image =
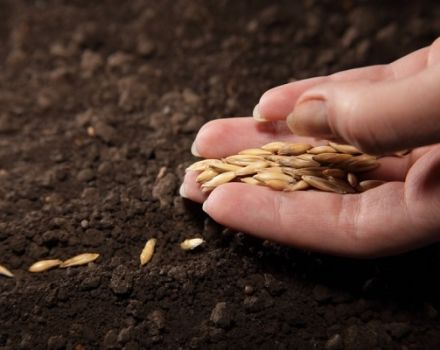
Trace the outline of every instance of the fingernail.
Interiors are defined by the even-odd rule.
[[[179,195],[184,198],[188,198],[186,193],[185,190],[185,186],[186,185],[182,184],[179,189]]]
[[[258,103],[254,108],[252,113],[254,120],[258,121],[259,122],[263,121],[267,121],[261,114]]]
[[[196,156],[197,157],[201,157],[201,156],[198,151],[196,145],[196,144],[194,141],[191,147],[191,151],[192,155]]]
[[[208,206],[209,208],[208,200],[209,199],[205,200],[202,206],[202,210],[205,212],[208,212]]]
[[[332,132],[329,126],[328,121],[327,105],[324,99],[311,99],[300,103],[296,106],[292,113],[289,114],[287,118],[287,124],[289,128],[294,134],[306,136],[316,136],[325,137],[332,136]]]

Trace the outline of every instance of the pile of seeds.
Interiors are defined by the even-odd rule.
[[[329,142],[328,145],[314,147],[309,144],[277,142],[272,142],[261,147],[243,150],[236,155],[232,155],[222,159],[207,159],[199,161],[191,165],[186,169],[200,172],[196,180],[201,186],[203,192],[208,192],[221,185],[233,181],[240,181],[247,184],[267,186],[275,190],[286,191],[292,191],[312,189],[343,194],[362,192],[385,183],[379,180],[370,180],[358,181],[357,173],[369,171],[379,166],[377,157],[363,153],[353,146]]]

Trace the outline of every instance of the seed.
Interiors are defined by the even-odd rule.
[[[201,183],[203,183],[210,180],[214,177],[218,175],[219,173],[212,169],[208,168],[198,175],[196,179],[196,182]]]
[[[307,153],[312,154],[330,153],[334,153],[338,152],[332,147],[328,146],[316,146],[318,147],[314,147],[308,150]]]
[[[58,266],[62,264],[63,263],[61,260],[57,259],[50,259],[48,260],[42,260],[35,263],[30,266],[28,270],[30,272],[35,272],[35,273],[39,272],[43,272]]]
[[[329,145],[333,148],[339,152],[347,154],[358,154],[362,153],[360,150],[355,147],[351,145],[342,144],[338,144],[333,142],[329,142]]]
[[[262,150],[266,150],[269,151],[273,153],[277,153],[280,149],[286,145],[284,142],[273,142],[266,144],[260,148],[264,149]]]
[[[351,193],[355,191],[353,189],[347,190],[347,187],[338,182],[327,179],[321,177],[311,176],[306,175],[301,178],[311,186],[317,189],[328,192],[333,192],[342,194],[347,193]],[[348,183],[347,186],[349,186]]]
[[[262,171],[255,175],[254,174],[254,179],[264,182],[272,180],[279,180],[284,181],[288,183],[293,181],[294,179],[290,176],[283,173],[273,172],[268,172]]]
[[[279,149],[277,153],[280,155],[298,155],[302,154],[313,147],[309,144],[295,143],[286,143],[284,146]]]
[[[241,178],[240,181],[244,183],[246,183],[252,185],[262,185],[263,183],[252,177],[244,177],[246,178]]]
[[[145,265],[146,264],[151,260],[154,253],[156,242],[157,240],[154,238],[150,238],[146,243],[140,255],[140,262],[141,266]]]
[[[100,255],[101,254],[93,253],[84,253],[79,255],[78,255],[67,260],[66,260],[59,265],[60,268],[64,268],[72,266],[77,266],[86,264],[92,262],[97,259]]]
[[[334,168],[329,168],[324,170],[323,169],[322,173],[325,177],[326,176],[337,178],[344,178],[346,177],[346,173],[342,169]]]
[[[246,166],[253,163],[254,162],[263,160],[265,159],[261,156],[241,155],[233,155],[225,158],[224,161],[230,164],[241,166]]]
[[[347,176],[347,180],[350,185],[355,189],[358,184],[358,180],[356,176],[352,173],[348,173]]]
[[[286,174],[296,177],[300,177],[304,175],[318,176],[322,176],[323,172],[324,171],[328,169],[329,168],[321,167],[309,167],[297,169],[287,168],[289,167],[284,167],[283,170]]]
[[[321,165],[317,162],[313,160],[306,160],[295,157],[283,157],[278,160],[278,163],[283,166],[288,167],[296,168],[317,167]]]
[[[0,265],[0,275],[2,275],[8,277],[14,277],[14,274],[8,269],[4,266],[2,265]]]
[[[261,155],[271,155],[272,153],[270,151],[258,148],[252,148],[250,149],[246,149],[237,153],[240,155],[252,155],[256,156]]]
[[[210,165],[220,161],[217,159],[203,159],[205,160],[201,160],[194,163],[188,167],[187,167],[185,171],[203,171],[209,168]]]
[[[224,172],[235,171],[241,169],[241,166],[231,164],[220,161],[219,162],[211,164],[210,167],[211,168],[217,171]]]
[[[287,181],[279,180],[275,179],[273,180],[268,180],[264,181],[264,184],[269,187],[275,190],[283,190],[289,186],[289,182]]]
[[[348,160],[352,158],[352,155],[348,154],[336,153],[322,153],[320,154],[312,156],[314,160],[320,163],[329,163],[336,164],[341,163]]]
[[[226,183],[232,180],[236,177],[235,173],[232,171],[228,172],[225,172],[218,175],[206,182],[202,185],[202,191],[205,192],[211,191],[213,189],[218,186]]]
[[[372,170],[378,167],[379,166],[379,162],[377,161],[375,157],[367,155],[360,155],[362,156],[357,156],[342,163],[341,166],[345,168],[346,170],[354,172],[362,172]]]
[[[307,160],[313,160],[314,155],[313,154],[309,154],[305,153],[306,154],[297,155],[296,157],[300,159]]]
[[[308,183],[306,181],[302,180],[301,180],[297,182],[296,183],[287,185],[288,186],[284,188],[284,191],[289,192],[304,190],[310,187]]]
[[[399,152],[394,152],[393,155],[397,157],[403,157],[412,151],[409,149],[404,149],[406,150],[397,151]]]
[[[238,176],[244,176],[254,174],[259,170],[266,168],[268,166],[268,162],[266,161],[258,161],[251,164],[236,171],[235,170],[235,175]]]
[[[182,242],[181,242],[180,246],[182,250],[192,250],[199,246],[205,242],[206,241],[201,238],[194,238],[190,239],[187,239]]]
[[[384,181],[378,180],[364,180],[359,183],[357,189],[361,192],[363,192],[372,189],[381,185],[385,183]]]

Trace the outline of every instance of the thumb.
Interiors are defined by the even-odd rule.
[[[377,82],[363,80],[354,82],[331,82],[318,85],[304,92],[297,102],[293,111],[287,118],[288,127],[296,134],[326,138],[336,138],[356,146],[367,153],[384,153],[440,142],[440,63],[430,67],[413,76],[398,80],[392,80]]]

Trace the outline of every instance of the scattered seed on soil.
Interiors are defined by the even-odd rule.
[[[33,272],[35,273],[39,272],[43,272],[58,266],[62,264],[64,262],[58,259],[49,259],[47,260],[42,260],[35,263],[30,266],[28,270],[29,272]]]
[[[146,243],[140,255],[140,262],[141,266],[142,266],[146,264],[151,260],[154,253],[155,248],[157,240],[154,238],[150,238]]]
[[[190,239],[187,239],[183,241],[180,245],[181,249],[184,250],[192,250],[199,246],[205,242],[206,241],[201,238],[194,238]]]
[[[4,266],[2,265],[0,265],[0,275],[2,275],[8,277],[12,277],[10,278],[14,277],[14,274]]]
[[[100,255],[96,253],[85,253],[81,254],[66,260],[59,265],[60,268],[64,268],[73,266],[77,266],[87,264],[97,259]]]

